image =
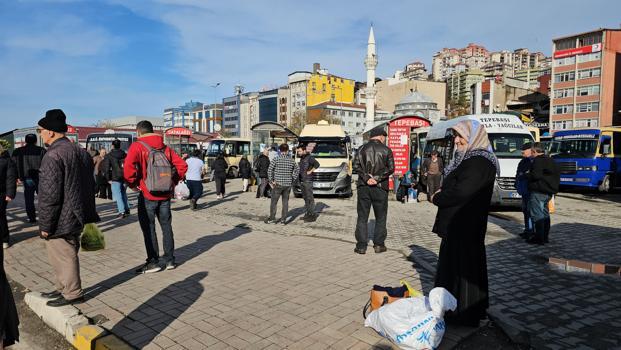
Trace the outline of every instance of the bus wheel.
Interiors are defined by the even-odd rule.
[[[606,193],[610,192],[611,186],[610,180],[610,176],[608,175],[606,175],[603,180],[601,185],[598,188],[600,192],[602,192]]]

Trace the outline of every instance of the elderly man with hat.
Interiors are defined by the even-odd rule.
[[[386,222],[387,218],[389,182],[389,178],[394,172],[395,168],[392,150],[385,145],[387,134],[383,127],[377,127],[371,130],[369,142],[362,146],[359,150],[354,162],[354,171],[358,174],[357,189],[357,221],[355,235],[357,243],[354,252],[360,254],[365,254],[368,242],[368,231],[367,227],[370,208],[373,207],[375,219],[375,224],[373,240],[375,253],[381,253],[387,251],[384,243],[387,236]]]
[[[50,300],[47,305],[56,307],[78,303],[84,300],[81,284],[78,254],[80,246],[79,238],[85,224],[99,221],[95,205],[94,194],[93,163],[88,153],[65,137],[68,128],[65,115],[61,109],[48,110],[45,116],[39,121],[37,130],[48,149],[42,160],[39,170],[39,225],[41,238],[45,239],[48,257],[56,276],[56,290],[41,294]]]

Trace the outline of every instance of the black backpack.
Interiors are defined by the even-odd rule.
[[[123,179],[124,177],[124,159],[118,159],[114,157],[109,157],[110,167],[110,179],[113,181],[118,181]]]

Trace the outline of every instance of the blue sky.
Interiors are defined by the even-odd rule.
[[[621,0],[524,0],[516,2],[486,0],[454,1],[401,0],[367,1],[228,0],[224,1],[190,0],[0,0],[0,81],[1,131],[33,125],[49,108],[63,108],[73,125],[90,125],[98,120],[125,115],[160,116],[164,108],[179,105],[191,99],[206,102],[214,101],[213,83],[222,82],[216,91],[218,99],[232,95],[234,84],[241,84],[249,91],[284,85],[290,71],[311,69],[313,62],[319,62],[332,73],[360,80],[365,80],[363,61],[370,22],[374,24],[379,56],[378,77],[387,77],[410,61],[421,60],[430,67],[432,55],[443,47],[462,47],[471,42],[479,43],[491,50],[512,49],[524,47],[550,55],[552,38],[603,27],[618,28],[621,23]]]

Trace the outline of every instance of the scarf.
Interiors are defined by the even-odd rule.
[[[500,167],[497,158],[494,153],[491,145],[489,141],[488,135],[483,126],[479,121],[473,120],[464,120],[455,125],[452,129],[468,142],[466,152],[459,152],[455,146],[454,156],[449,164],[445,169],[444,174],[446,177],[459,166],[463,161],[476,156],[481,156],[487,159],[495,166],[497,175],[500,176]]]

